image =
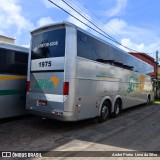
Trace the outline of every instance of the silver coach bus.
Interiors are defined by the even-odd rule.
[[[144,103],[147,103],[153,99],[151,77],[147,75],[149,73],[153,71],[153,67],[146,63],[119,49],[72,24],[67,22],[44,26],[32,31],[31,48],[29,56],[29,70],[27,80],[28,87],[27,88],[27,92],[26,107],[30,113],[41,116],[64,121],[77,121],[94,117],[98,117],[99,121],[102,122],[106,120],[110,115],[118,116],[121,110],[126,108]]]
[[[26,114],[25,103],[26,88],[27,76],[27,66],[29,49],[24,47],[17,46],[15,45],[2,42],[0,42],[0,119],[2,118],[6,118]]]

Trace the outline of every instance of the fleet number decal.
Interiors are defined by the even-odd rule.
[[[39,67],[51,67],[52,65],[51,61],[41,61],[43,62],[39,62]]]

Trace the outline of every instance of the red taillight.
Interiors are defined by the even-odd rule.
[[[64,82],[63,87],[63,95],[68,95],[69,93],[69,82]]]
[[[27,81],[27,87],[26,88],[28,94],[30,90],[30,81]]]

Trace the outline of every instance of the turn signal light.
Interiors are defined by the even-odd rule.
[[[27,81],[27,85],[26,88],[28,94],[30,90],[30,81]]]

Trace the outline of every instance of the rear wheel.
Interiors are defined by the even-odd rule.
[[[114,106],[114,111],[112,115],[114,117],[115,117],[119,116],[121,109],[121,101],[118,99],[117,99]]]
[[[109,102],[107,101],[105,101],[102,106],[101,108],[101,112],[99,117],[98,118],[98,122],[102,123],[102,122],[106,121],[109,117],[110,113],[110,107],[111,107]]]

